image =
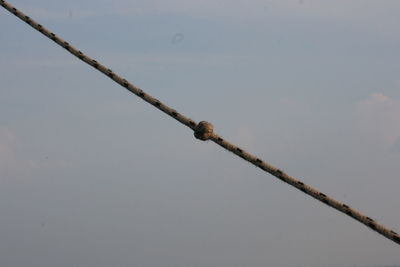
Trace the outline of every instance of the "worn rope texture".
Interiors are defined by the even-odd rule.
[[[283,172],[283,171],[263,161],[262,160],[225,140],[213,132],[213,125],[203,120],[198,124],[189,118],[179,113],[175,110],[167,106],[157,99],[146,93],[111,70],[83,53],[64,40],[42,26],[4,0],[0,0],[0,4],[6,9],[38,31],[52,40],[75,56],[98,70],[125,88],[160,110],[193,130],[196,138],[202,140],[210,140],[235,154],[245,160],[283,181],[331,207],[349,216],[396,243],[400,245],[400,236],[395,232],[378,223],[360,212],[326,195]]]

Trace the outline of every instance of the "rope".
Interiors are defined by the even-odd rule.
[[[312,197],[341,212],[356,220],[380,234],[400,245],[400,235],[381,224],[380,224],[358,211],[341,202],[340,202],[305,184],[299,180],[287,174],[281,170],[273,166],[233,144],[232,144],[213,132],[213,126],[211,123],[204,121],[197,123],[173,109],[129,82],[111,70],[72,46],[67,42],[39,24],[4,0],[0,0],[0,4],[7,10],[56,43],[68,51],[73,55],[101,72],[128,90],[155,107],[193,130],[195,138],[205,141],[210,140],[256,166],[286,183],[294,187]]]

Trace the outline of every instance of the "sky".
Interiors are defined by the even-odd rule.
[[[0,9],[0,266],[71,267],[141,266],[146,267],[240,267],[245,266],[308,267],[389,266],[400,265],[399,247],[361,224],[281,182],[212,143],[195,140],[192,132],[72,56],[5,10]],[[348,204],[400,233],[400,163],[400,32],[399,1],[351,0],[344,1],[290,0],[277,1],[179,0],[69,0],[9,0],[13,5],[78,48],[173,108],[197,121],[210,120],[218,134],[321,191]]]

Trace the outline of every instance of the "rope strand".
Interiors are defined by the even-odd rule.
[[[39,24],[4,0],[0,0],[0,4],[7,10],[53,41],[84,62],[93,67],[145,101],[193,130],[196,138],[203,141],[210,140],[256,166],[286,183],[298,189],[308,195],[345,214],[356,220],[380,234],[400,245],[400,237],[397,233],[378,223],[367,216],[343,203],[336,200],[305,184],[299,180],[287,174],[281,170],[273,166],[233,144],[232,144],[213,132],[213,126],[209,122],[203,121],[197,124],[196,122],[176,111],[142,90],[100,63],[80,51],[61,38]]]

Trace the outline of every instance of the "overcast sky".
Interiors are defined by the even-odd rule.
[[[149,267],[331,267],[400,265],[400,247],[355,221],[305,195],[211,143],[196,140],[190,131],[78,60],[5,10],[0,8],[0,265],[7,267],[110,267],[140,266]],[[400,1],[354,0],[349,1],[275,0],[78,0],[9,0],[12,4],[77,47],[172,107],[197,121],[207,120],[213,123],[217,133],[327,194],[356,208],[400,233],[400,15]]]

